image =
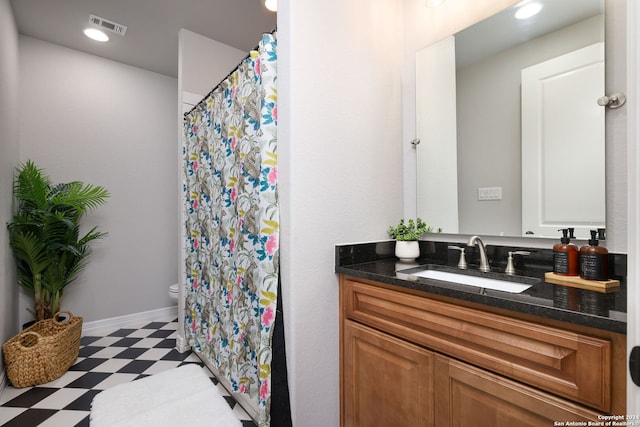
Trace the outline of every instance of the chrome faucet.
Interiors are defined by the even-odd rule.
[[[477,245],[479,250],[480,256],[480,263],[479,270],[483,272],[489,272],[490,268],[486,250],[485,246],[479,236],[475,235],[471,236],[467,244],[468,247],[473,247]]]

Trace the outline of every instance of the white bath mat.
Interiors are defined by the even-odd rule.
[[[179,426],[202,427],[241,427],[241,424],[226,401],[220,394],[199,365],[190,364],[162,372],[139,380],[117,385],[96,395],[91,404],[90,427],[174,427]]]

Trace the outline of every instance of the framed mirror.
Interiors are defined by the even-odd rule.
[[[522,2],[416,53],[416,98],[417,136],[421,141],[417,148],[417,215],[435,228],[450,233],[519,237],[558,237],[560,228],[574,227],[576,238],[587,238],[590,229],[605,228],[605,177],[604,108],[596,103],[604,93],[604,0],[530,0]],[[542,6],[539,13],[527,19],[516,19],[514,15],[523,5],[538,3]]]

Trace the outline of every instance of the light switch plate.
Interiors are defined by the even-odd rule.
[[[497,200],[502,200],[502,187],[485,187],[483,188],[478,188],[478,201]]]

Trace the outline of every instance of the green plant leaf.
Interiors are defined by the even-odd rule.
[[[410,218],[406,224],[404,218],[395,226],[390,226],[388,230],[389,237],[399,241],[413,241],[418,240],[424,233],[432,231],[432,227],[429,227],[421,218],[417,218],[416,221]]]
[[[47,208],[47,195],[50,189],[51,184],[49,178],[45,175],[41,169],[37,168],[33,162],[29,161],[19,166],[17,170],[17,176],[14,182],[13,192],[19,204],[19,209],[30,210],[39,209],[43,210]]]
[[[109,195],[108,191],[104,188],[100,186],[95,186],[77,181],[59,184],[52,189],[49,195],[49,201],[52,211],[69,213],[71,218],[77,214],[82,215],[85,211],[92,210],[105,203]]]

